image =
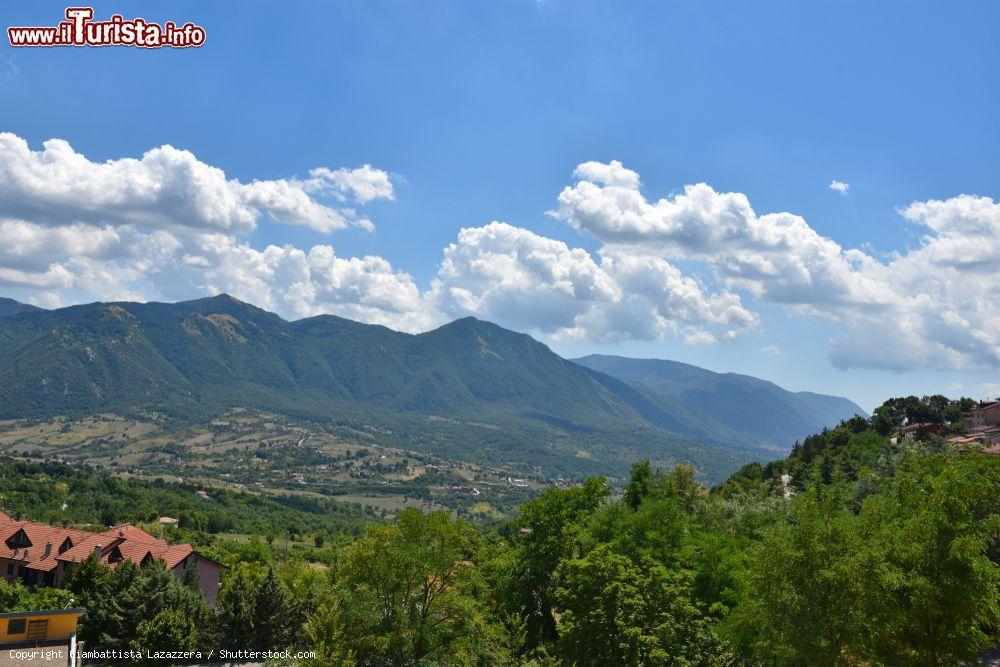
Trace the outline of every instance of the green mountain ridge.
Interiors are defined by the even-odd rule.
[[[224,295],[180,303],[98,303],[47,311],[20,312],[0,318],[0,418],[36,418],[105,412],[128,414],[155,412],[176,420],[206,420],[237,406],[264,409],[376,435],[388,444],[486,463],[515,463],[528,470],[572,476],[593,473],[624,474],[627,460],[644,455],[663,462],[691,461],[713,480],[751,459],[754,453],[709,446],[656,427],[590,372],[562,358],[534,339],[469,317],[416,336],[328,315],[288,322],[271,313]]]
[[[176,420],[206,420],[238,406],[269,410],[342,428],[371,433],[395,446],[486,463],[513,463],[548,475],[624,474],[628,461],[647,457],[665,466],[686,460],[694,463],[708,480],[715,481],[762,453],[759,442],[681,397],[670,396],[564,359],[531,337],[473,318],[460,319],[428,332],[413,335],[326,314],[290,322],[259,308],[222,295],[179,303],[97,303],[52,310],[8,308],[0,318],[0,418],[36,418],[105,412],[128,414],[157,413]]]
[[[31,305],[22,303],[12,299],[0,297],[0,317],[27,312],[40,311],[41,309]]]
[[[867,416],[864,410],[848,399],[809,392],[790,392],[770,382],[750,376],[733,373],[717,373],[679,362],[653,359],[637,359],[607,355],[590,355],[573,361],[584,366],[611,376],[628,384],[683,425],[673,431],[708,442],[743,442],[755,446],[772,446],[785,449],[807,436],[855,415]]]

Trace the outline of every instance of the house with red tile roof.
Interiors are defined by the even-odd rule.
[[[189,568],[197,568],[200,588],[207,599],[214,604],[218,591],[222,565],[197,552],[188,544],[172,545],[133,525],[125,524],[99,532],[79,530],[20,520],[16,521],[0,512],[0,576],[9,581],[21,580],[28,585],[59,586],[64,585],[69,568],[93,555],[101,562],[112,569],[125,560],[144,566],[158,558],[175,576],[182,577]]]

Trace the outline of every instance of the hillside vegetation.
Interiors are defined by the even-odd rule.
[[[24,516],[31,520],[58,525],[64,523],[98,529],[122,523],[156,523],[159,517],[166,516],[179,519],[186,536],[204,544],[208,543],[208,535],[233,533],[265,536],[322,535],[326,538],[343,539],[359,535],[375,515],[354,504],[342,503],[324,498],[298,495],[267,495],[213,488],[210,500],[201,499],[195,493],[197,486],[117,476],[99,473],[88,467],[78,468],[57,464],[40,464],[0,458],[0,510],[15,518]]]
[[[637,462],[619,498],[601,477],[570,488],[549,488],[497,532],[482,532],[445,514],[403,510],[394,521],[378,523],[337,551],[329,570],[318,571],[272,548],[215,547],[230,566],[215,610],[200,605],[157,571],[101,574],[85,568],[70,588],[101,612],[85,619],[82,637],[96,645],[160,648],[171,642],[193,648],[288,647],[316,650],[315,665],[509,664],[530,665],[953,665],[974,661],[978,652],[1000,642],[1000,456],[954,452],[936,437],[894,444],[875,421],[858,417],[805,439],[786,460],[747,467],[708,493],[688,466],[665,471]],[[121,618],[107,599],[149,599]],[[22,600],[32,592],[5,587],[0,595]]]

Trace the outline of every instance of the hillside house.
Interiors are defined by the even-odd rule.
[[[21,580],[27,585],[60,586],[65,583],[68,569],[93,554],[103,563],[112,568],[126,559],[142,566],[158,559],[177,577],[182,578],[187,568],[197,568],[200,588],[207,600],[214,603],[217,596],[221,572],[224,566],[196,552],[190,544],[171,545],[139,528],[128,524],[113,527],[101,532],[79,530],[20,520],[16,521],[0,511],[0,576],[8,581]]]
[[[975,407],[971,409],[967,416],[963,417],[963,424],[966,431],[971,431],[981,427],[1000,426],[1000,400],[989,402],[981,402]]]
[[[950,434],[950,430],[945,426],[941,424],[925,422],[927,423],[919,423],[909,424],[901,428],[903,440],[915,440],[920,433],[927,433],[937,435],[941,437],[946,437]]]

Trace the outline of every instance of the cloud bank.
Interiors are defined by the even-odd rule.
[[[331,244],[253,246],[248,238],[265,217],[280,225],[303,225],[324,233],[374,226],[360,210],[370,202],[396,198],[389,173],[366,164],[356,168],[315,167],[304,177],[241,182],[186,151],[163,145],[136,157],[93,162],[60,139],[48,140],[38,152],[14,134],[0,136],[0,293],[49,307],[96,300],[176,300],[224,292],[293,318],[329,313],[416,332],[468,314],[555,338],[603,342],[676,338],[692,346],[731,340],[763,326],[754,303],[773,303],[793,313],[833,323],[838,333],[830,342],[830,360],[839,367],[1000,369],[1000,300],[989,288],[1000,275],[1000,205],[988,198],[966,195],[911,204],[901,209],[901,216],[922,233],[917,247],[886,256],[844,247],[816,232],[802,217],[786,212],[757,214],[744,194],[718,192],[705,183],[689,185],[673,197],[647,199],[639,175],[619,162],[579,164],[549,215],[599,241],[593,252],[500,221],[462,228],[442,253],[436,277],[424,288],[382,256],[340,257]]]
[[[561,192],[552,215],[618,249],[670,259],[694,259],[706,265],[725,289],[744,291],[759,299],[835,323],[842,331],[831,342],[830,361],[842,368],[861,366],[897,370],[916,368],[979,370],[1000,368],[1000,296],[991,288],[1000,276],[1000,204],[987,197],[961,195],[942,201],[914,202],[902,210],[903,217],[924,233],[916,247],[881,258],[859,249],[848,249],[814,231],[802,217],[787,213],[756,214],[745,194],[717,192],[707,184],[688,185],[677,196],[650,201],[641,193],[639,175],[618,164],[582,163],[573,174],[578,181]]]

